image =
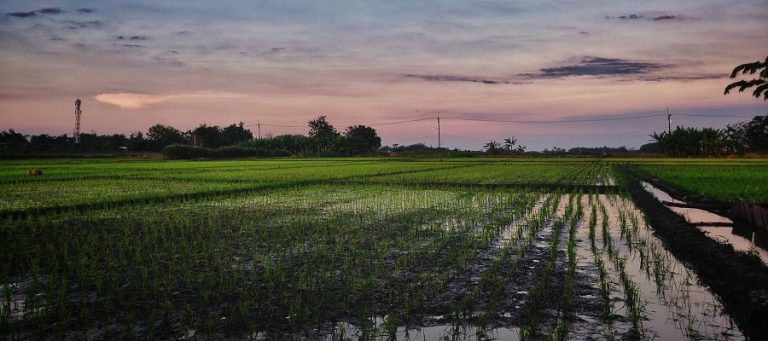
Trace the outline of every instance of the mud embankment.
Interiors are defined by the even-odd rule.
[[[644,180],[674,197],[679,198],[687,203],[686,207],[691,207],[698,208],[714,212],[728,217],[743,224],[747,224],[759,229],[764,232],[768,232],[768,204],[762,204],[746,202],[726,202],[706,197],[690,191],[668,185],[659,178],[652,176],[647,176]]]
[[[644,189],[637,178],[625,172],[626,183],[631,197],[638,207],[642,209],[655,232],[664,242],[667,249],[677,258],[692,268],[698,275],[703,283],[709,287],[722,299],[725,309],[736,321],[746,336],[751,339],[759,339],[768,334],[768,272],[768,268],[755,256],[737,252],[729,245],[720,243],[710,238],[682,217],[668,209],[654,197]]]

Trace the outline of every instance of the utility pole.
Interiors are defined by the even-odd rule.
[[[438,135],[438,147],[440,150],[441,146],[441,134],[440,117],[438,113],[437,117]]]
[[[672,134],[671,133],[671,114],[669,112],[669,108],[667,105],[667,109],[668,125],[668,133]]]
[[[75,108],[74,112],[75,116],[75,125],[73,134],[75,144],[79,144],[80,142],[80,120],[81,114],[82,112],[80,108],[81,104],[81,100],[80,99],[76,99],[75,104]]]
[[[261,139],[261,127],[260,120],[257,120],[258,134],[258,138]]]

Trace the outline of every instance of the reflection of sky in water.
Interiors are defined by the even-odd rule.
[[[646,320],[642,321],[643,328],[647,329],[647,336],[652,339],[669,340],[686,340],[697,336],[706,339],[744,339],[738,330],[734,327],[718,301],[706,288],[700,285],[696,274],[687,268],[668,252],[641,218],[642,214],[631,201],[601,195],[600,200],[607,210],[611,227],[612,243],[621,257],[625,259],[625,270],[639,288]],[[632,238],[634,247],[628,247],[619,229],[621,219],[620,211],[626,216],[628,228],[632,226],[630,217],[636,216],[637,229]],[[666,264],[658,269],[654,268],[654,259]],[[654,274],[658,270],[662,276],[659,284]],[[641,261],[640,251],[642,248],[645,260]],[[619,311],[623,316],[627,313],[620,307]],[[611,262],[608,257],[605,262]]]
[[[394,340],[473,340],[484,339],[477,336],[480,333],[486,335],[488,339],[499,340],[519,340],[519,329],[498,328],[483,330],[471,325],[455,324],[457,325],[445,324],[426,327],[398,328]],[[326,340],[338,340],[343,335],[345,338],[356,339],[363,336],[363,331],[357,326],[345,322],[339,324],[335,327],[334,334],[326,336]],[[382,318],[375,318],[377,331],[382,331],[384,322]],[[383,335],[377,339],[388,339]]]
[[[743,252],[751,252],[757,255],[762,260],[764,264],[768,265],[768,250],[765,249],[759,246],[755,242],[756,240],[746,238],[742,236],[734,234],[732,227],[706,226],[702,226],[698,228],[704,232],[711,238],[732,245],[735,250]],[[753,232],[753,238],[757,238],[754,234]]]
[[[727,226],[708,226],[704,225],[697,227],[706,233],[706,235],[715,240],[724,243],[732,245],[735,250],[743,252],[751,252],[755,254],[768,266],[768,250],[764,249],[765,242],[760,243],[765,237],[759,236],[755,232],[747,231],[748,238],[734,233],[734,228]],[[729,218],[700,209],[675,207],[668,207],[669,209],[685,218],[690,223],[734,223]],[[685,203],[674,198],[667,193],[643,181],[643,187],[661,201],[666,201],[676,203]]]

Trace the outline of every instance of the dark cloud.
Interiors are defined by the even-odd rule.
[[[640,80],[649,81],[678,81],[683,82],[703,80],[720,79],[724,80],[729,78],[729,73],[709,73],[707,74],[689,74],[671,75],[667,75],[655,77],[640,77]]]
[[[538,74],[524,74],[534,78],[555,78],[573,76],[604,76],[625,75],[642,74],[662,68],[666,66],[662,64],[632,61],[614,58],[587,57],[582,58],[580,62],[575,64],[549,68],[540,69]]]
[[[123,47],[134,48],[142,48],[146,47],[145,45],[135,44],[122,44]]]
[[[15,12],[7,13],[8,16],[11,16],[21,18],[33,17],[37,15],[37,12],[35,11],[31,11],[27,12]]]
[[[652,20],[656,21],[665,20],[672,20],[681,19],[681,17],[674,15],[661,15],[663,16],[658,16],[653,18]]]
[[[641,15],[633,14],[629,14],[631,15],[623,15],[618,17],[619,19],[624,20],[636,20],[645,19],[645,16]]]
[[[402,76],[409,78],[414,78],[427,81],[438,82],[468,82],[484,84],[490,85],[509,84],[518,84],[507,81],[493,80],[485,79],[477,77],[458,76],[452,75],[440,75],[418,74],[405,74]]]
[[[82,13],[91,13],[95,12],[95,10],[91,8],[81,8],[77,10],[79,11],[77,12]]]
[[[117,37],[117,40],[121,40],[138,41],[144,41],[148,39],[148,37],[144,35],[139,35],[127,36],[121,35]]]
[[[41,8],[36,10],[24,12],[11,12],[6,15],[19,18],[25,18],[34,17],[38,15],[54,15],[59,14],[64,12],[62,9],[53,7],[47,7]]]
[[[42,8],[36,11],[39,13],[42,14],[59,14],[63,12],[60,8]]]
[[[646,14],[628,14],[615,17],[606,16],[605,19],[617,19],[623,21],[679,21],[686,20],[689,18],[682,15],[674,14],[644,15]]]
[[[98,28],[102,26],[102,22],[98,20],[94,20],[90,21],[68,21],[64,24],[66,24],[66,28],[73,30],[77,29],[92,28]]]

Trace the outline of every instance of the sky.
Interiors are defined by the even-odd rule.
[[[731,70],[738,64],[765,59],[768,51],[768,0],[615,1],[376,0],[124,1],[5,1],[0,2],[0,130],[12,129],[27,134],[73,134],[75,98],[83,99],[82,131],[103,134],[140,132],[159,122],[185,131],[203,123],[222,126],[242,121],[257,135],[260,122],[262,136],[307,132],[306,121],[324,114],[340,131],[353,123],[374,126],[385,144],[438,144],[438,115],[443,147],[480,149],[485,142],[513,136],[530,150],[582,146],[639,146],[650,141],[649,134],[667,129],[666,111],[669,106],[673,126],[718,127],[768,113],[768,103],[744,93],[722,95]]]

